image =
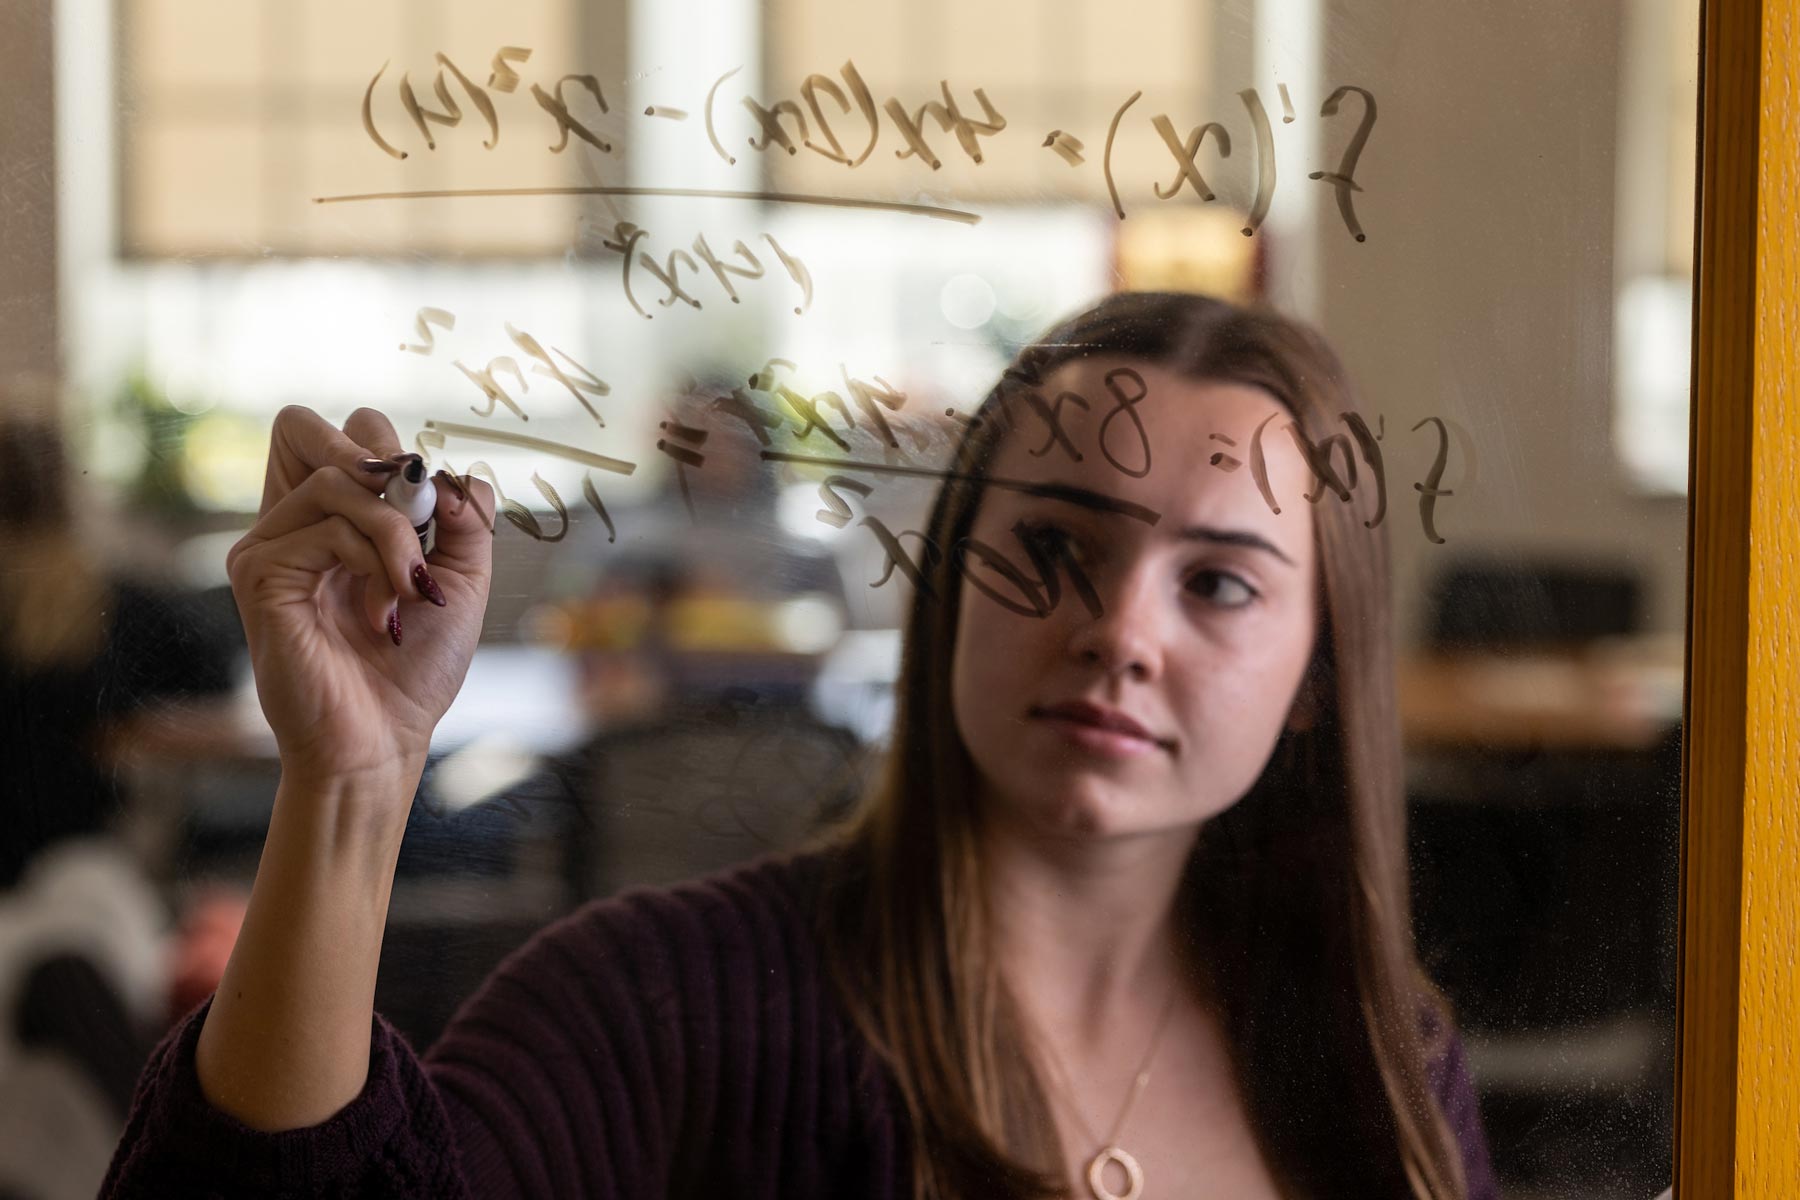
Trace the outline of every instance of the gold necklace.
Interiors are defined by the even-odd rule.
[[[1144,1174],[1141,1166],[1133,1156],[1117,1144],[1117,1135],[1148,1080],[1151,1060],[1172,1015],[1179,990],[1179,984],[1171,992],[1170,997],[1123,1108],[1114,1123],[1112,1130],[1088,1163],[1086,1175],[1088,1185],[1094,1200],[1138,1200],[1144,1188]],[[1097,1141],[1078,1106],[1074,1104],[1066,1075],[1052,1052],[1050,1056],[1058,1078],[1058,1084],[1083,1131],[1092,1143]],[[1126,1173],[1128,1190],[1122,1193],[1113,1191],[1104,1179],[1105,1169],[1110,1162],[1117,1162]]]

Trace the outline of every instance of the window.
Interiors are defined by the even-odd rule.
[[[545,163],[545,125],[528,91],[530,80],[593,72],[605,83],[624,77],[621,4],[579,5],[567,0],[515,5],[368,5],[356,0],[309,0],[304,5],[257,0],[118,0],[120,250],[131,256],[184,258],[319,255],[496,257],[559,254],[567,247],[578,202],[568,197],[541,197],[507,207],[503,222],[484,204],[318,204],[317,197],[387,190],[494,186],[494,180],[559,183]],[[438,145],[426,148],[400,98],[402,82],[410,85],[422,111],[448,113],[435,87],[440,78],[461,118],[454,128],[423,118]],[[504,45],[529,48],[527,83],[510,93],[492,85],[494,54]],[[502,107],[501,136],[489,150],[485,122],[456,71]],[[365,132],[358,115],[366,93],[377,128],[408,154],[403,161],[388,155]],[[582,36],[589,27],[608,29],[608,40]]]
[[[1614,435],[1618,456],[1633,484],[1649,492],[1685,493],[1688,468],[1689,392],[1697,102],[1698,17],[1693,5],[1658,0],[1626,10],[1628,49],[1621,86],[1616,255]]]
[[[1109,203],[1102,163],[1107,136],[1106,121],[1133,92],[1143,93],[1119,128],[1112,161],[1116,177],[1168,180],[1172,160],[1148,117],[1165,112],[1184,137],[1191,128],[1214,119],[1248,136],[1242,109],[1220,114],[1210,90],[1211,24],[1207,6],[1168,0],[1138,6],[1127,22],[1105,5],[1047,6],[1027,0],[958,5],[939,0],[873,9],[814,0],[773,0],[768,6],[765,107],[787,99],[797,104],[783,119],[790,131],[804,118],[817,148],[763,152],[776,187],[905,199],[921,191],[983,201]],[[918,119],[919,108],[933,101],[948,108],[945,90],[971,124],[990,122],[976,94],[978,88],[1007,125],[1004,135],[975,138],[983,159],[978,165],[931,114]],[[823,111],[851,160],[860,156],[869,136],[845,69],[852,63],[879,115],[881,135],[873,151],[854,169],[831,158],[826,140],[818,136],[816,112]],[[908,147],[888,102],[914,118],[941,165],[934,170],[916,154],[896,157]],[[814,88],[815,109],[800,96],[801,83],[816,74],[826,79]],[[734,127],[760,128],[741,105],[729,115]],[[748,139],[737,137],[729,151],[740,156]],[[831,86],[846,97],[848,113],[836,102]]]

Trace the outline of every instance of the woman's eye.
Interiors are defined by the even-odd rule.
[[[1190,589],[1220,607],[1231,608],[1243,607],[1258,597],[1258,593],[1239,577],[1228,572],[1213,570],[1203,570],[1192,577],[1189,583]]]
[[[1040,522],[1033,523],[1022,522],[1016,528],[1016,532],[1026,546],[1048,552],[1054,551],[1077,562],[1085,560],[1086,556],[1079,542],[1064,528],[1055,524]]]

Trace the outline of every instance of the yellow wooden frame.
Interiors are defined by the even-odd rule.
[[[1674,1173],[1677,1200],[1800,1196],[1800,1083],[1794,1076],[1800,1008],[1800,822],[1794,807],[1800,796],[1800,603],[1799,400],[1800,366],[1800,76],[1792,59],[1800,44],[1800,0],[1703,0],[1700,152],[1689,532],[1689,673],[1685,708]]]

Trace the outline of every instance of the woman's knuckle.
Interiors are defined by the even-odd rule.
[[[356,483],[342,467],[328,463],[314,468],[302,484],[314,501],[321,504],[345,502],[353,503],[359,498],[367,495],[366,490]],[[342,498],[342,500],[327,500],[328,496]]]
[[[404,559],[418,552],[418,537],[407,517],[397,509],[390,506],[385,506],[387,510],[383,517],[385,539],[400,558]]]
[[[227,554],[227,576],[234,590],[240,589],[257,574],[257,561],[251,550],[255,548],[240,540]]]
[[[330,464],[324,464],[312,468],[295,490],[305,488],[311,491],[318,491],[330,488],[334,484],[336,476],[342,473],[340,469]]]

